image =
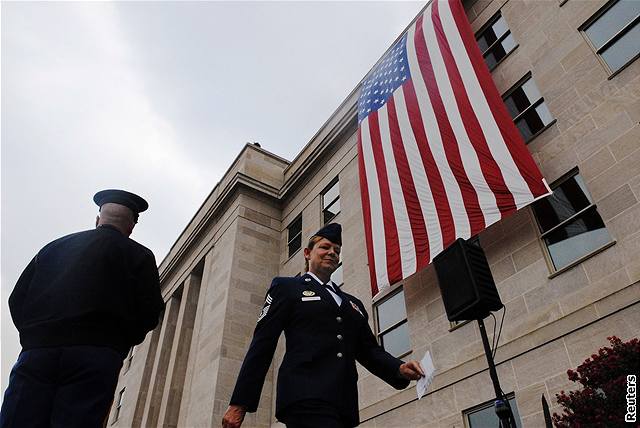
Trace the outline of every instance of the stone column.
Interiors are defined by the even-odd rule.
[[[173,428],[177,427],[189,355],[201,281],[201,277],[192,273],[186,280],[183,286],[182,296],[175,329],[175,334],[168,364],[167,376],[160,406],[158,426]]]
[[[153,331],[149,339],[149,343],[145,345],[146,351],[145,363],[140,383],[140,387],[131,422],[131,428],[140,428],[147,398],[149,391],[149,387],[153,366],[155,360],[161,329],[161,325],[158,325]],[[140,355],[145,355],[144,350]]]
[[[163,391],[165,385],[171,350],[175,332],[181,300],[180,295],[180,290],[174,293],[166,304],[164,316],[162,323],[157,351],[154,362],[149,388],[148,399],[145,404],[145,408],[142,420],[142,427],[153,427],[157,426],[160,407]]]

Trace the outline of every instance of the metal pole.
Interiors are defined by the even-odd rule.
[[[496,400],[494,404],[496,414],[500,420],[500,424],[502,428],[516,428],[514,417],[508,401],[503,395],[495,366],[484,323],[482,319],[477,319],[478,324],[480,331],[482,340],[489,369],[489,373],[493,384],[496,396]]]

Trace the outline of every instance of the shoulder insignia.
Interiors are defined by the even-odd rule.
[[[265,300],[265,303],[261,311],[257,320],[257,322],[258,322],[267,315],[267,313],[273,301],[273,298],[269,295],[271,294],[267,294],[267,296]]]
[[[316,293],[310,290],[306,290],[302,292],[303,296],[308,296],[306,297],[312,296],[316,295],[314,294]]]
[[[311,278],[307,277],[305,278],[305,282],[310,282],[311,280]]]

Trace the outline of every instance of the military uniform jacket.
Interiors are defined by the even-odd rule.
[[[21,275],[9,299],[9,305],[13,321],[19,331],[21,343],[24,349],[43,347],[78,345],[109,346],[125,354],[132,345],[142,342],[147,332],[156,326],[163,306],[155,258],[150,250],[127,237],[112,226],[105,225],[98,228],[72,234],[53,241],[40,250]]]
[[[230,403],[245,406],[250,413],[256,411],[265,377],[271,362],[280,334],[284,331],[286,342],[286,351],[278,373],[276,407],[276,417],[280,416],[286,408],[297,401],[310,399],[324,401],[335,407],[353,427],[359,424],[357,384],[358,376],[355,361],[359,362],[371,372],[397,389],[408,387],[409,381],[399,376],[399,367],[402,361],[390,355],[379,346],[368,324],[368,315],[361,301],[338,289],[342,302],[339,307],[329,291],[308,274],[296,278],[275,277],[267,294],[264,306],[258,320],[250,346],[241,368]]]

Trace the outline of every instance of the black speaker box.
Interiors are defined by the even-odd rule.
[[[480,246],[466,241],[460,238],[433,259],[447,316],[450,321],[457,321],[482,319],[488,316],[490,312],[498,310],[503,307],[484,253]]]

